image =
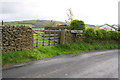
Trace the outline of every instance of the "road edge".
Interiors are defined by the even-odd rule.
[[[6,70],[16,68],[25,66],[35,63],[36,61],[49,60],[60,57],[67,55],[74,55],[78,54],[79,55],[84,53],[95,52],[107,51],[109,50],[92,50],[90,51],[77,53],[68,53],[61,55],[55,56],[50,58],[46,58],[38,60],[36,60],[28,62],[17,64],[12,65],[8,66],[2,66],[2,70]],[[120,50],[118,49],[109,49],[112,50]]]

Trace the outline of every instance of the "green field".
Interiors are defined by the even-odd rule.
[[[20,21],[8,22],[4,22],[4,26],[5,24],[10,25],[20,25],[33,26],[37,26],[41,27],[46,26],[56,26],[58,24],[66,24],[63,22],[59,21],[55,21],[51,20],[53,21],[49,20],[23,20],[25,21]]]
[[[18,26],[22,26],[20,25],[24,26],[35,27],[37,27],[31,24],[19,24],[16,22],[12,22],[10,23],[6,22],[5,25]],[[35,33],[38,33],[39,35],[43,35],[45,33],[41,31],[36,31],[34,30],[44,30],[44,28],[33,28],[32,27],[33,31],[35,31]],[[38,35],[36,34],[34,34],[34,35],[34,39],[40,39],[49,38],[49,37],[35,36],[36,35]],[[36,42],[42,42],[37,44],[38,45],[43,45],[42,41],[43,43],[43,40],[35,40],[34,41],[34,46],[36,46]],[[22,23],[28,22],[32,23],[36,21],[26,21]],[[49,42],[45,42],[44,44],[49,44]],[[48,40],[44,40],[45,41],[50,41]],[[53,43],[55,42],[50,42]]]
[[[49,36],[43,37],[43,35],[46,35],[46,33],[45,32],[41,32],[41,31],[34,31],[39,34],[34,34],[34,46],[36,46],[36,45],[43,45],[43,42],[44,42],[44,45],[49,45],[49,44],[53,44],[54,43],[54,40],[58,40],[58,39],[52,39],[52,40],[49,40],[50,38],[54,38],[54,37],[49,37]],[[44,28],[32,28],[33,30],[44,30]],[[42,40],[38,40],[38,39],[42,39]],[[44,38],[44,41],[43,41]],[[48,35],[50,35],[48,34]],[[37,35],[39,35],[37,36]],[[51,42],[51,41],[53,41]],[[41,35],[41,36],[40,36]],[[48,39],[47,38],[48,38]],[[37,39],[37,40],[36,40]],[[40,42],[40,43],[39,43]]]
[[[12,23],[5,22],[4,25],[8,25],[15,26],[22,26],[20,25],[24,26],[35,27],[34,25],[30,24],[22,24],[14,23],[10,22]]]

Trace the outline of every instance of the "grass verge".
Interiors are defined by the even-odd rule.
[[[35,47],[33,51],[28,50],[24,51],[19,51],[7,53],[3,53],[2,56],[2,65],[5,66],[15,64],[26,62],[33,61],[31,60],[36,60],[40,59],[47,58],[63,54],[70,53],[86,52],[92,50],[103,50],[112,49],[116,49],[120,48],[120,45],[119,47],[118,43],[112,43],[108,42],[104,43],[93,43],[79,42],[80,43],[75,43],[62,45],[48,46],[40,47],[36,48]]]

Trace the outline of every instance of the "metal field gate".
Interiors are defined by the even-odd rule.
[[[60,32],[61,30],[52,29],[48,29],[45,27],[32,27],[32,28],[34,32],[34,47],[45,46],[47,46],[59,44],[60,40]]]

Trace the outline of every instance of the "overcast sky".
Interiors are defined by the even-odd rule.
[[[34,20],[32,19],[39,20],[50,20],[65,21],[67,18],[67,14],[66,16],[67,9],[71,8],[73,12],[74,18],[74,19],[83,20],[85,23],[90,24],[94,24],[96,25],[108,23],[109,24],[118,24],[118,1],[120,0],[0,0],[0,18],[1,16],[0,21],[2,20],[7,21],[12,21],[29,20]]]

